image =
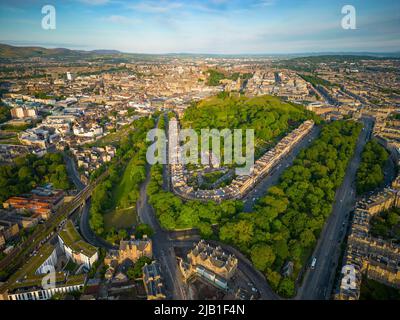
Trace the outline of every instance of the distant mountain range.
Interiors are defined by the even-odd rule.
[[[36,47],[32,46],[26,47],[20,47],[3,44],[0,44],[0,58],[6,59],[17,58],[45,57],[77,57],[85,55],[109,55],[120,54],[121,52],[114,50],[96,50],[90,51],[72,50],[64,48],[59,48],[49,49],[41,47]]]
[[[135,55],[146,56],[146,54],[137,54],[125,53],[115,50],[95,50],[91,51],[75,50],[60,48],[51,49],[34,46],[28,46],[24,47],[20,46],[13,46],[5,44],[0,44],[0,59],[26,58],[39,57],[52,57],[57,58],[72,57],[76,58],[95,55]],[[149,54],[149,56],[189,57],[237,57],[260,58],[270,57],[293,58],[303,57],[326,56],[359,56],[368,57],[391,58],[400,58],[400,52],[390,53],[358,52],[327,52],[325,53],[309,53],[287,54],[240,54],[236,55],[232,54],[198,54],[182,53],[158,54]]]

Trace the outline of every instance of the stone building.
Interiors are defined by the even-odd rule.
[[[145,256],[151,259],[153,255],[152,250],[152,240],[144,236],[143,239],[137,239],[133,238],[127,241],[121,241],[120,245],[118,250],[113,250],[109,251],[104,261],[106,265],[121,264],[126,260],[130,260],[134,263],[141,257]]]
[[[234,255],[226,254],[220,246],[214,247],[210,245],[203,240],[202,239],[199,243],[195,244],[192,250],[187,255],[186,259],[180,259],[179,266],[185,281],[190,280],[193,276],[198,276],[206,280],[221,289],[226,290],[228,289],[228,282],[236,272],[238,264],[238,260]]]
[[[400,207],[399,177],[397,177],[393,183],[391,188],[386,189],[358,202],[354,215],[343,262],[342,277],[341,275],[338,291],[335,295],[335,299],[340,300],[358,300],[360,296],[360,291],[362,279],[362,275],[374,280],[396,288],[400,289],[400,246],[390,241],[373,237],[370,233],[370,223],[372,218],[382,212],[390,209],[393,207]]]

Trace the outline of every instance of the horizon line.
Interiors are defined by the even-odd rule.
[[[68,46],[45,45],[37,43],[27,44],[9,44],[15,41],[4,40],[0,40],[0,45],[7,45],[12,47],[21,48],[27,48],[34,47],[48,49],[64,49],[68,50],[81,52],[106,51],[115,51],[121,54],[146,55],[206,55],[213,56],[211,55],[220,56],[265,56],[272,55],[270,56],[285,55],[294,55],[317,54],[322,55],[335,54],[340,55],[363,54],[372,54],[376,55],[383,54],[400,54],[400,49],[395,51],[380,51],[382,52],[360,50],[352,51],[310,51],[298,52],[286,53],[282,52],[276,53],[270,53],[266,52],[260,53],[217,53],[185,52],[165,52],[161,53],[143,52],[131,52],[123,51],[116,49],[107,49],[103,48],[99,49],[76,49],[76,46]]]

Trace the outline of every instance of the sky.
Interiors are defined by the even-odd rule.
[[[232,54],[271,54],[325,52],[400,52],[400,0],[225,0],[131,0],[44,0],[0,0],[0,42],[15,45],[35,45],[47,47],[62,47],[81,50],[110,49],[133,53],[187,53]],[[42,29],[42,6],[52,4],[56,11],[56,30],[46,30]],[[352,5],[356,10],[356,29],[343,29],[341,23],[344,16],[342,9],[344,5]]]

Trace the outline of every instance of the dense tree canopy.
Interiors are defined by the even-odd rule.
[[[241,74],[237,72],[228,75],[224,73],[214,69],[209,69],[207,72],[209,76],[208,75],[207,85],[212,86],[217,86],[219,85],[221,80],[227,79],[237,81],[240,77],[244,80],[246,80],[250,79],[253,75],[250,73]]]
[[[300,74],[300,78],[301,77],[306,81],[311,83],[312,85],[317,86],[321,85],[327,87],[331,87],[335,86],[340,87],[338,86],[340,85],[331,83],[331,82],[321,78],[315,75],[308,75]]]
[[[265,147],[269,145],[281,137],[289,131],[298,126],[301,121],[312,118],[317,121],[319,120],[311,113],[306,111],[304,107],[284,102],[277,97],[267,96],[263,96],[251,98],[243,97],[225,96],[227,97],[213,97],[194,104],[186,110],[181,124],[185,128],[192,128],[200,133],[200,129],[216,129],[220,130],[227,129],[254,129],[255,139],[256,155],[264,151]]]
[[[28,154],[30,155],[15,159],[13,164],[4,165],[0,166],[0,201],[2,202],[11,196],[25,193],[38,186],[47,183],[51,183],[55,189],[63,189],[65,190],[71,187],[63,157],[60,153],[49,153],[40,158],[35,155]]]
[[[10,108],[7,106],[0,100],[0,124],[5,122],[11,119],[11,115]]]
[[[383,174],[384,167],[388,160],[389,156],[387,151],[374,140],[367,143],[362,154],[362,160],[359,168],[357,172],[357,178],[356,182],[357,188],[357,193],[362,194],[369,191],[372,191],[382,185],[384,181],[384,172]]]
[[[320,137],[307,149],[302,151],[294,162],[293,166],[284,172],[278,185],[270,189],[266,196],[260,200],[254,212],[239,214],[235,220],[229,222],[221,227],[219,235],[221,240],[237,246],[240,250],[250,256],[255,266],[261,271],[265,272],[268,279],[276,283],[273,286],[284,296],[290,296],[294,291],[294,282],[305,261],[313,248],[327,218],[331,212],[333,202],[336,190],[342,183],[349,160],[352,156],[361,127],[358,123],[342,121],[330,124],[323,127]],[[289,278],[283,278],[277,286],[279,276],[286,261],[294,262],[294,274]]]
[[[241,212],[242,201],[225,201],[220,204],[191,201],[183,201],[171,193],[162,190],[163,183],[162,166],[153,166],[151,172],[151,180],[147,190],[151,204],[154,208],[163,228],[173,230],[187,228],[198,228],[204,238],[218,237],[221,241],[235,246],[250,258],[255,266],[265,274],[272,287],[282,296],[289,297],[295,293],[295,281],[314,247],[326,220],[331,212],[336,190],[342,184],[349,161],[353,155],[357,139],[361,130],[361,124],[350,121],[338,121],[323,126],[320,136],[311,146],[300,152],[292,167],[286,170],[281,177],[279,184],[269,189],[268,193],[259,201],[253,212],[249,213]],[[259,134],[258,138],[267,140],[278,137],[288,129],[290,124],[308,118],[303,110],[287,104],[275,105],[275,100],[269,97],[258,97],[253,99],[241,98],[237,101],[227,97],[223,101],[217,98],[206,103],[190,107],[184,117],[184,126],[198,130],[203,128],[246,127],[257,126],[257,131],[266,132],[270,129],[270,135]],[[283,268],[288,261],[293,263],[293,273],[286,277],[282,275]]]

